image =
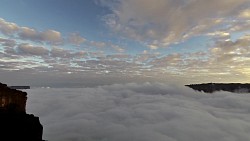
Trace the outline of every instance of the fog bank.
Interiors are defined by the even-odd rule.
[[[44,128],[44,134],[43,138],[50,141],[129,141],[199,141],[209,141],[213,140],[226,141],[243,141],[250,140],[250,95],[244,94],[235,94],[227,92],[219,92],[212,94],[207,94],[196,92],[191,89],[183,87],[171,86],[158,83],[146,83],[142,84],[131,83],[127,84],[117,84],[106,86],[101,86],[93,88],[65,88],[55,89],[57,88],[45,89],[39,88],[28,90],[27,112],[39,116]]]

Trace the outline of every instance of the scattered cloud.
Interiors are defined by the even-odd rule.
[[[155,45],[151,44],[153,45],[148,45],[148,47],[152,50],[157,50],[159,47],[156,45]]]
[[[61,42],[62,38],[61,37],[61,33],[57,31],[53,30],[48,30],[46,31],[45,31],[41,33],[40,32],[40,36],[41,40],[48,41],[48,42],[52,42],[53,44],[53,42],[58,43],[56,42]]]
[[[55,58],[63,59],[64,58],[69,60],[67,61],[70,61],[76,59],[82,59],[86,57],[87,56],[87,52],[83,51],[76,51],[62,48],[56,47],[52,47],[52,49],[50,51],[50,57]]]
[[[250,19],[250,9],[246,9],[242,11],[241,10],[239,17],[241,18]]]
[[[30,45],[31,44],[19,44],[17,47],[18,52],[21,54],[33,55],[37,56],[41,56],[48,55],[49,51],[49,50],[43,47]]]
[[[0,32],[6,35],[11,35],[19,30],[19,26],[14,23],[8,22],[7,22],[3,19],[0,18]]]
[[[126,52],[125,51],[125,49],[117,45],[111,44],[110,46],[116,51],[120,53]]]
[[[208,33],[207,35],[211,36],[217,39],[219,38],[220,39],[230,39],[230,33],[221,31],[216,31],[212,33]]]
[[[103,42],[89,41],[91,42],[88,43],[92,46],[100,48],[103,48],[108,45],[104,42]]]
[[[157,67],[164,67],[162,66],[167,67],[169,66],[172,67],[177,65],[180,66],[184,63],[181,62],[185,59],[183,59],[181,54],[172,54],[164,57],[158,58],[160,59],[155,59],[155,60],[151,62],[153,66],[154,65],[155,67],[159,66]]]
[[[250,30],[250,21],[246,19],[248,10],[244,5],[249,3],[245,0],[227,2],[223,0],[217,3],[215,1],[193,0],[188,1],[158,0],[153,5],[149,5],[150,1],[131,1],[133,0],[123,1],[118,0],[111,6],[109,2],[105,2],[106,6],[110,7],[114,13],[105,17],[106,22],[112,22],[110,27],[119,33],[124,32],[128,32],[127,36],[133,36],[141,42],[145,47],[144,52],[138,46],[138,50],[131,54],[129,49],[128,44],[116,44],[110,41],[106,42],[100,41],[91,41],[83,37],[77,33],[72,33],[65,37],[58,31],[51,29],[41,31],[28,27],[20,26],[16,24],[0,19],[0,31],[1,35],[0,40],[0,65],[5,67],[1,67],[0,70],[15,70],[22,71],[27,69],[31,72],[54,72],[65,75],[73,74],[78,77],[84,74],[88,75],[101,77],[108,76],[126,78],[126,76],[134,78],[139,77],[143,77],[157,80],[170,78],[169,76],[191,80],[204,81],[201,77],[211,76],[209,81],[217,81],[226,80],[247,81],[250,73],[249,65],[249,56],[250,52],[249,35],[241,32]],[[165,53],[156,53],[156,51],[163,51],[161,47],[176,43],[202,34],[212,40],[204,50],[188,51],[190,53],[166,53],[169,50],[164,50]],[[234,20],[229,18],[234,16]],[[6,62],[11,63],[6,66]],[[239,33],[235,36],[234,32]],[[73,48],[72,45],[77,46]]]
[[[34,41],[37,42],[43,42],[53,44],[57,44],[61,43],[63,39],[62,40],[61,34],[60,32],[52,30],[48,30],[43,32],[39,32],[33,29],[32,29],[25,27],[21,27],[21,31],[18,34],[21,39]]]
[[[82,37],[78,34],[77,33],[74,33],[70,34],[69,38],[69,42],[74,45],[78,46],[85,42],[86,40],[86,39]]]
[[[15,40],[2,38],[0,36],[0,44],[4,47],[14,47],[16,45],[16,41]]]
[[[62,43],[63,40],[61,36],[61,33],[57,31],[53,30],[47,30],[42,32],[28,27],[22,27],[17,25],[17,24],[5,21],[4,19],[0,19],[0,32],[5,35],[12,37],[16,37],[25,40],[29,40],[35,42],[43,42],[53,44],[57,44]]]
[[[58,57],[63,58],[67,56],[68,53],[69,55],[69,51],[62,48],[57,47],[53,47],[51,50],[50,55],[53,57]]]
[[[2,61],[14,62],[16,63],[10,63],[8,68],[1,68],[5,70],[16,68],[20,70],[24,70],[28,68],[34,72],[48,72],[55,71],[59,74],[70,72],[76,76],[80,76],[84,74],[95,75],[101,78],[102,76],[119,77],[123,78],[128,77],[147,77],[145,78],[153,77],[156,81],[163,79],[167,80],[168,77],[172,77],[189,79],[196,78],[196,82],[205,81],[200,78],[207,76],[211,76],[209,81],[219,81],[223,78],[224,81],[247,81],[250,71],[249,67],[250,41],[249,35],[244,35],[235,41],[227,40],[218,40],[206,51],[200,51],[186,54],[184,53],[169,54],[151,53],[146,51],[141,54],[131,55],[123,52],[109,55],[101,51],[96,52],[77,50],[71,50],[58,47],[52,47],[50,50],[43,46],[38,46],[26,43],[16,43],[8,39],[1,38],[0,42],[4,45],[5,44],[3,52],[1,53]],[[22,64],[25,59],[27,63],[31,60],[33,64],[27,65]],[[34,56],[40,59],[34,59],[28,58]],[[7,64],[5,63],[1,62],[3,66]],[[222,33],[218,33],[220,37]]]
[[[116,52],[117,53],[121,53],[125,52],[125,51],[124,47],[122,47],[116,44],[109,42],[102,42],[92,41],[88,41],[86,42],[89,46],[98,48],[99,50],[103,50],[110,49]]]

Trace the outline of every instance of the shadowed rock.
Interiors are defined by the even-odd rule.
[[[18,91],[20,90],[11,89],[5,84],[0,83],[0,121],[1,119],[0,126],[0,140],[7,141],[42,141],[43,127],[39,121],[39,117],[35,117],[34,115],[30,114],[26,114],[26,106],[27,94],[26,92]]]
[[[250,84],[233,83],[205,83],[201,84],[196,84],[184,85],[191,88],[195,90],[207,93],[212,93],[216,91],[225,91],[237,93],[249,93],[250,91]]]

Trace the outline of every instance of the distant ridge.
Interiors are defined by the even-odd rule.
[[[30,89],[30,86],[8,86],[9,88],[14,89]]]
[[[204,83],[200,84],[196,84],[184,85],[191,88],[197,91],[199,91],[207,93],[212,93],[218,91],[225,91],[237,93],[249,93],[250,91],[250,83]]]

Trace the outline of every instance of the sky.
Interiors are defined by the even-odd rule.
[[[212,82],[249,82],[250,76],[250,0],[139,0],[35,0],[0,0],[0,77],[2,82],[11,85],[23,85],[53,87],[71,87],[101,85],[120,83],[139,82],[159,82],[181,84]]]

